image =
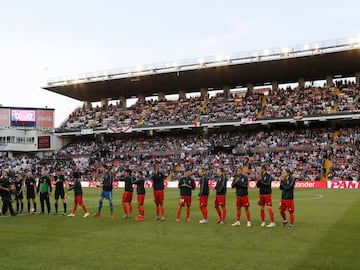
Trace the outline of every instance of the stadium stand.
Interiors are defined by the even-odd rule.
[[[232,96],[226,98],[220,94],[208,99],[201,97],[197,97],[175,101],[166,100],[141,103],[142,102],[135,103],[132,107],[124,109],[116,105],[110,105],[102,107],[88,108],[80,108],[73,112],[63,126],[58,129],[58,131],[73,131],[90,128],[97,129],[119,128],[127,125],[144,126],[176,125],[191,124],[195,122],[207,123],[233,121],[244,119],[270,119],[315,116],[348,112],[354,112],[359,110],[359,100],[358,91],[353,83],[339,86],[341,87],[308,87],[304,89],[296,88],[278,89],[266,96],[259,94],[247,95],[239,101]],[[262,102],[264,96],[265,98],[265,103]]]
[[[298,178],[304,180],[320,180],[326,167],[326,160],[331,160],[331,165],[327,177],[331,180],[358,180],[359,170],[359,164],[356,157],[359,153],[360,128],[346,128],[335,130],[328,128],[314,128],[308,129],[241,132],[226,132],[214,133],[207,136],[199,135],[174,135],[114,138],[110,137],[104,140],[86,139],[80,139],[61,149],[44,159],[28,159],[23,156],[3,163],[17,171],[32,170],[37,173],[41,165],[46,164],[51,172],[58,166],[70,173],[75,167],[81,170],[86,179],[90,180],[98,177],[101,163],[106,163],[114,167],[114,172],[119,172],[125,167],[143,171],[147,178],[152,172],[154,163],[161,163],[168,174],[173,175],[172,180],[177,180],[185,167],[189,166],[193,168],[194,173],[201,167],[205,167],[210,175],[215,175],[216,169],[220,166],[224,167],[228,174],[233,174],[240,164],[246,164],[250,160],[248,174],[251,180],[256,178],[259,166],[264,163],[269,164],[269,170],[275,178],[280,177],[283,167],[290,167]],[[230,151],[216,150],[216,145],[230,144],[234,146]]]

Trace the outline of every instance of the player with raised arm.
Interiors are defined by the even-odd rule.
[[[72,212],[67,216],[71,217],[75,217],[77,208],[77,205],[80,205],[82,208],[84,212],[84,218],[88,217],[90,214],[87,208],[83,202],[83,194],[80,177],[80,173],[76,171],[74,173],[73,171],[73,176],[74,184],[69,187],[69,191],[72,190],[74,190],[74,204]]]
[[[142,171],[138,171],[135,177],[134,179],[133,177],[133,183],[136,184],[137,197],[138,211],[138,216],[134,219],[138,221],[142,221],[145,219],[144,216],[144,203],[146,190],[145,189],[145,182]]]
[[[98,186],[102,188],[102,189],[99,200],[98,209],[98,211],[92,216],[96,217],[100,216],[103,204],[103,200],[104,198],[108,200],[109,201],[110,213],[110,218],[114,218],[114,216],[113,201],[112,203],[113,197],[112,193],[113,187],[113,178],[111,172],[106,164],[103,164],[102,167],[103,174],[102,181],[101,185]]]
[[[288,223],[285,211],[287,210],[289,213],[290,222],[289,225],[289,229],[293,229],[294,219],[294,213],[295,209],[294,204],[294,196],[295,178],[294,178],[290,169],[285,169],[283,173],[285,175],[284,176],[281,180],[280,185],[280,189],[282,192],[280,206],[279,205],[280,214],[283,220],[282,225],[282,226],[286,226]]]
[[[179,222],[181,213],[182,207],[186,206],[187,207],[186,212],[186,221],[190,223],[190,209],[192,201],[192,192],[195,188],[195,182],[193,178],[191,176],[191,172],[190,168],[187,168],[183,177],[181,177],[178,183],[178,187],[180,190],[179,208],[178,206],[176,221]]]
[[[231,225],[234,226],[240,226],[241,208],[242,207],[244,207],[247,221],[247,227],[251,227],[251,221],[249,208],[250,204],[249,205],[248,190],[248,178],[244,173],[244,168],[240,167],[237,171],[237,175],[235,176],[231,185],[231,187],[236,189],[236,221]]]
[[[265,226],[269,228],[277,226],[276,225],[274,221],[274,214],[272,208],[272,190],[271,183],[273,179],[271,175],[268,173],[265,165],[262,165],[260,171],[260,178],[257,182],[257,186],[259,189],[259,194],[258,205],[260,206],[261,226],[263,227]],[[265,223],[265,206],[267,208],[271,222],[267,225]]]

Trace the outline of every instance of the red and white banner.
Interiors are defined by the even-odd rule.
[[[328,181],[327,184],[327,188],[332,189],[360,189],[360,181]]]
[[[352,182],[344,181],[345,183],[341,183],[341,181],[332,181],[334,182],[328,181],[329,182],[323,181],[296,181],[295,188],[310,188],[314,189],[323,188],[360,188],[360,182]],[[99,183],[95,181],[86,181],[82,182],[82,187],[95,187]],[[166,188],[178,188],[178,181],[164,182]],[[120,182],[114,181],[114,188],[124,188],[124,182]],[[209,180],[209,188],[212,189],[216,186],[216,180]],[[272,188],[279,188],[281,182],[277,181],[272,181]],[[152,188],[152,181],[147,180],[145,183],[145,188]],[[249,188],[256,188],[256,181],[249,181]],[[231,181],[227,181],[227,187],[230,188],[231,186]],[[199,181],[196,181],[196,188],[199,188]]]

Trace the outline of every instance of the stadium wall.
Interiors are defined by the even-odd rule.
[[[0,152],[40,152],[53,151],[58,149],[62,147],[64,143],[64,139],[57,137],[59,136],[54,136],[52,132],[46,130],[30,129],[24,129],[7,128],[3,129],[0,129]]]

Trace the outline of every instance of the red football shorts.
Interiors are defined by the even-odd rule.
[[[226,195],[216,195],[215,202],[215,207],[220,206],[226,206]]]
[[[191,196],[180,196],[179,202],[179,206],[186,206],[190,207],[191,206],[192,198]]]
[[[162,204],[164,201],[164,190],[154,190],[154,202],[157,204]]]
[[[79,205],[83,204],[83,200],[82,195],[76,195],[74,198],[74,204],[76,205],[77,204],[81,204]]]
[[[248,195],[244,195],[246,196],[236,196],[236,206],[237,208],[242,207],[248,207],[250,206],[249,202]]]
[[[145,194],[138,194],[137,197],[137,201],[138,205],[144,205]]]
[[[294,200],[283,200],[283,198],[280,202],[279,209],[280,211],[284,211],[288,210],[289,212],[293,212],[295,211],[294,204]]]
[[[132,197],[133,193],[131,192],[127,192],[125,191],[122,196],[122,202],[127,203],[131,203],[132,201]]]
[[[207,207],[208,203],[208,195],[201,195],[203,196],[199,196],[199,206],[202,207]]]
[[[271,194],[261,194],[259,197],[258,201],[258,205],[263,206],[267,205],[268,206],[272,206],[272,198]]]

